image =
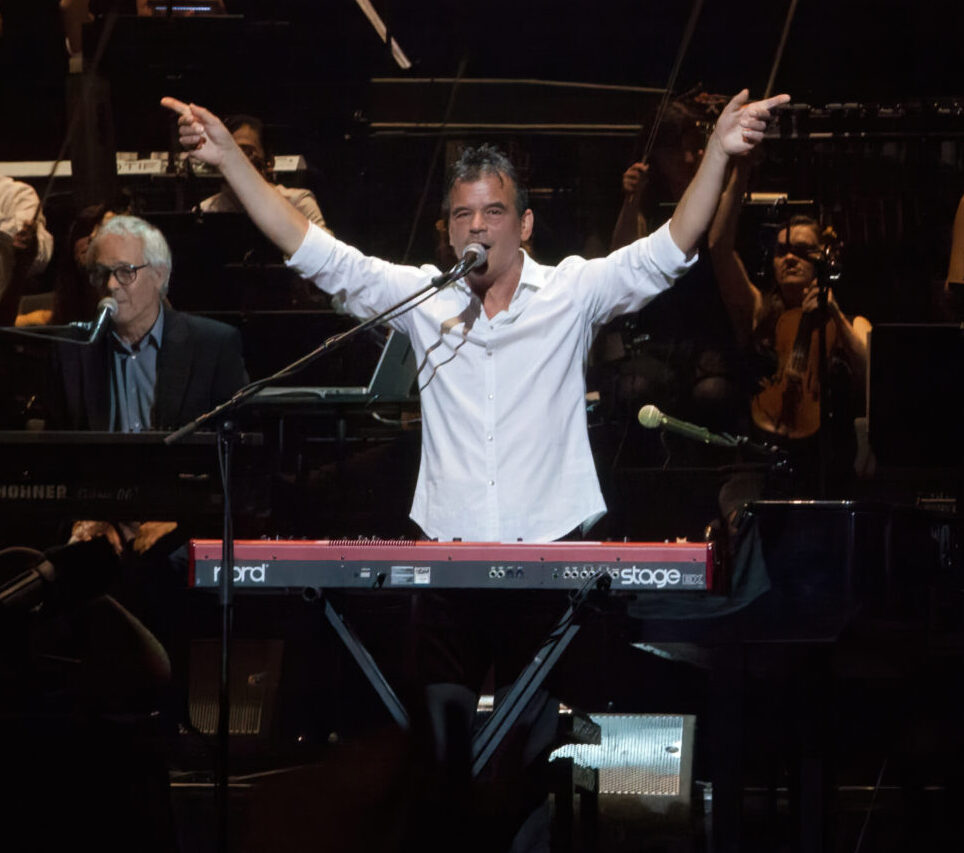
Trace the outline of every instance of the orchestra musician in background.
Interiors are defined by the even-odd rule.
[[[727,98],[702,92],[695,95],[683,95],[669,103],[664,113],[652,119],[658,124],[649,155],[629,166],[622,175],[622,203],[611,238],[611,251],[645,236],[661,224],[665,217],[660,215],[660,202],[677,203],[697,171],[715,117]]]
[[[89,205],[79,212],[69,227],[65,247],[55,258],[54,283],[52,291],[21,299],[15,325],[22,327],[34,325],[63,325],[73,322],[84,322],[94,320],[99,293],[91,284],[87,263],[87,252],[91,241],[102,224],[122,211],[105,204]]]
[[[616,415],[635,424],[636,414],[642,405],[654,404],[673,416],[695,421],[717,431],[738,431],[738,359],[708,258],[703,252],[698,263],[673,287],[637,313],[622,316],[602,330],[594,350],[595,380],[610,389]],[[648,234],[664,221],[698,169],[714,120],[727,99],[718,95],[701,92],[678,97],[652,119],[656,126],[649,129],[653,150],[628,167],[622,177],[623,200],[612,235],[611,246],[614,250]],[[671,441],[665,435],[659,450],[694,466],[719,464],[715,450],[689,441]],[[620,466],[638,464],[627,452],[642,452],[645,463],[658,464],[657,460],[645,460],[646,444],[620,442]]]
[[[54,242],[53,237],[48,230],[38,194],[30,185],[0,174],[0,298],[16,274],[21,280],[41,274],[46,268],[53,254]],[[17,311],[14,304],[13,315]]]
[[[267,143],[264,122],[255,116],[239,114],[226,117],[224,123],[232,135],[239,148],[243,151],[257,171],[291,204],[295,207],[309,220],[320,227],[326,229],[324,218],[314,194],[308,189],[287,187],[277,182],[274,171],[274,156]],[[236,213],[243,212],[244,208],[226,182],[217,193],[202,200],[199,205],[200,211],[218,213],[225,212]]]
[[[694,177],[667,226],[605,258],[589,261],[571,256],[556,268],[537,264],[520,248],[535,226],[525,191],[512,165],[499,150],[486,145],[465,151],[450,173],[442,208],[457,258],[478,243],[486,257],[459,282],[392,322],[410,336],[418,364],[423,424],[421,465],[411,517],[428,537],[482,541],[545,541],[587,530],[605,511],[589,445],[586,425],[584,364],[597,326],[618,314],[639,309],[691,266],[717,206],[730,159],[748,154],[762,139],[772,107],[790,100],[784,95],[752,103],[744,90],[724,108]],[[193,158],[217,168],[256,224],[290,257],[289,264],[329,293],[338,294],[352,313],[369,318],[424,286],[440,270],[402,266],[370,258],[313,225],[266,182],[216,115],[201,107],[165,97],[161,103],[178,114],[181,142]],[[494,621],[481,604],[475,608],[446,607],[443,601],[416,633],[416,656],[426,695],[430,750],[442,766],[439,789],[452,777],[453,744],[466,743],[483,672],[469,671],[471,652],[459,643],[469,631]],[[537,847],[549,826],[539,781],[528,790],[520,784],[508,786],[525,794],[487,815],[469,815],[460,809],[454,790],[439,790],[441,820],[434,840],[453,842],[452,833],[469,836],[479,848],[508,849],[516,836]],[[545,690],[529,708],[532,720],[551,720],[553,731],[535,722],[523,752],[531,766],[547,756],[557,716]],[[499,614],[503,631],[509,621],[516,647],[532,636],[532,613]],[[460,626],[459,637],[445,636],[445,627]]]
[[[826,307],[820,306],[820,276],[826,277],[834,258],[829,255],[833,234],[813,218],[795,215],[777,235],[769,268],[773,287],[764,290],[752,282],[735,248],[738,220],[750,170],[747,159],[734,162],[709,234],[710,252],[719,289],[738,345],[751,362],[764,363],[762,383],[751,401],[751,435],[761,441],[789,449],[794,470],[793,496],[816,496],[819,461],[818,432],[821,428],[821,402],[829,405],[832,459],[828,460],[831,490],[845,489],[855,455],[854,418],[862,415],[868,356],[869,321],[861,316],[848,316],[841,310],[832,288],[826,287]],[[826,329],[827,387],[822,395],[818,372],[818,331],[821,320]]]

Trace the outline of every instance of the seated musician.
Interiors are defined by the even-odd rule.
[[[36,191],[28,184],[0,175],[0,325],[12,325],[23,290],[29,278],[41,274],[49,264],[53,251],[54,240],[46,227],[40,199]]]
[[[653,117],[659,124],[649,162],[641,161],[631,164],[622,175],[622,203],[612,235],[610,248],[614,250],[650,233],[666,218],[659,210],[660,202],[678,202],[695,173],[702,158],[708,132],[712,129],[713,119],[726,99],[720,96],[701,93],[694,97],[682,96],[669,103],[661,117]]]
[[[93,346],[60,344],[55,352],[46,428],[122,432],[174,429],[185,424],[227,399],[247,381],[238,330],[210,319],[179,312],[163,304],[173,265],[168,244],[159,230],[137,217],[122,215],[111,218],[101,226],[91,240],[87,257],[91,284],[101,296],[112,295],[118,304],[111,331]],[[118,549],[143,554],[163,540],[165,555],[176,542],[174,522],[154,521],[117,525],[87,520],[74,523],[71,541],[82,541],[105,534]]]
[[[79,212],[70,225],[65,245],[72,250],[60,252],[55,262],[52,291],[32,297],[20,299],[20,309],[16,317],[16,326],[47,325],[63,325],[78,321],[90,321],[94,319],[99,295],[91,285],[87,265],[87,252],[91,240],[101,225],[121,211],[106,204],[89,205]]]
[[[787,100],[786,95],[748,105],[745,91],[725,107],[700,166],[670,222],[655,233],[601,259],[568,258],[556,268],[535,263],[520,247],[533,230],[533,213],[514,167],[499,150],[487,145],[465,150],[450,172],[443,208],[452,247],[459,258],[471,243],[482,244],[487,258],[462,280],[391,323],[410,336],[418,364],[423,422],[421,465],[411,516],[428,537],[474,541],[547,541],[588,529],[605,511],[587,435],[583,368],[595,329],[612,316],[635,310],[666,289],[691,265],[714,212],[730,158],[748,153],[762,138],[771,107]],[[195,159],[217,167],[256,224],[290,257],[290,264],[326,291],[341,296],[349,310],[360,316],[372,316],[428,284],[438,268],[401,266],[366,256],[315,226],[282,199],[245,156],[225,126],[208,110],[167,98],[161,103],[179,113],[181,141]],[[447,761],[466,744],[481,680],[500,640],[517,659],[534,634],[544,634],[544,614],[513,612],[501,601],[497,618],[481,604],[456,607],[437,606],[421,620],[416,656],[422,683],[430,686],[427,713],[433,725],[433,754]],[[456,784],[463,777],[450,771],[442,775],[453,784],[441,792],[443,822],[437,832],[454,847],[450,833],[473,833],[472,844],[458,849],[505,849],[525,819],[540,820],[528,789],[516,799],[503,798],[496,812],[468,826],[459,824]],[[545,729],[535,725],[523,754],[532,763],[548,749]],[[533,719],[556,721],[545,694],[531,709]],[[478,653],[476,628],[492,641],[488,660]]]
[[[51,428],[129,432],[178,428],[232,395],[247,379],[242,359],[240,334],[235,328],[210,319],[181,313],[163,304],[173,266],[169,248],[160,230],[138,217],[122,215],[106,221],[91,239],[87,257],[91,285],[102,296],[113,296],[118,304],[111,331],[94,347],[79,347],[62,344],[57,351],[56,385]]]
[[[266,142],[266,135],[263,121],[257,117],[240,114],[226,117],[225,124],[237,144],[260,174],[274,186],[275,190],[310,221],[322,228],[327,228],[315,195],[308,189],[287,187],[277,182],[274,171],[274,157]],[[224,183],[219,192],[202,200],[199,205],[201,211],[220,213],[243,213],[243,207],[228,183]]]
[[[710,231],[710,249],[716,278],[738,344],[745,353],[767,358],[762,383],[751,404],[752,431],[759,440],[787,447],[795,458],[796,489],[814,491],[818,464],[816,436],[821,424],[821,399],[830,406],[831,423],[836,427],[831,437],[836,459],[826,460],[840,487],[853,461],[853,418],[863,413],[862,400],[868,357],[867,343],[871,325],[865,317],[844,315],[831,288],[826,290],[826,308],[820,308],[820,276],[830,261],[825,254],[829,236],[813,218],[796,216],[778,233],[772,253],[772,289],[762,290],[753,283],[735,249],[737,222],[749,172],[747,161],[735,162]],[[826,329],[828,387],[822,397],[819,388],[817,331],[821,315]]]

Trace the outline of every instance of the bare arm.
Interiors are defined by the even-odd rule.
[[[949,282],[964,282],[964,197],[962,197],[955,216],[953,225],[951,250],[945,288]]]
[[[695,252],[715,213],[725,181],[727,167],[731,157],[745,155],[761,142],[770,116],[770,109],[789,101],[789,95],[780,95],[761,101],[748,103],[748,90],[743,90],[728,103],[721,114],[706,147],[700,166],[677,206],[670,223],[670,233],[677,246],[690,258]]]
[[[847,359],[854,374],[857,389],[863,389],[866,378],[868,359],[868,337],[872,327],[870,322],[862,316],[855,316],[852,322],[845,317],[834,301],[831,307],[832,316],[842,340]]]
[[[177,113],[180,141],[193,159],[217,167],[251,218],[263,233],[278,246],[285,255],[292,255],[302,243],[309,226],[309,220],[277,192],[274,187],[263,178],[240,149],[221,121],[208,110],[193,104],[188,105],[173,98],[162,98],[161,104]]]
[[[752,282],[735,248],[738,221],[749,172],[749,163],[744,159],[734,161],[726,187],[723,192],[709,231],[709,248],[714,272],[722,300],[729,316],[738,346],[745,347],[749,342],[762,307],[762,297],[759,290]]]
[[[868,337],[872,324],[865,318],[858,315],[851,322],[844,314],[837,303],[832,289],[827,290],[827,310],[830,321],[834,324],[843,351],[856,380],[855,387],[863,390],[868,360]],[[801,307],[805,313],[819,309],[819,288],[815,283],[806,290]]]

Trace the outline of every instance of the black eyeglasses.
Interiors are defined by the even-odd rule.
[[[96,287],[100,288],[105,286],[113,274],[119,284],[126,287],[134,283],[137,277],[138,271],[151,265],[147,263],[136,265],[123,263],[112,266],[108,266],[100,264],[94,264],[89,273],[91,283]]]
[[[812,244],[795,242],[794,243],[780,242],[776,242],[773,252],[776,257],[783,257],[788,254],[791,253],[803,260],[809,261],[813,261],[820,257],[821,253],[820,247]]]

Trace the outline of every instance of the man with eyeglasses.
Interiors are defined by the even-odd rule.
[[[90,280],[99,297],[112,296],[118,304],[108,334],[92,346],[61,343],[55,351],[53,389],[48,405],[48,428],[121,432],[168,430],[182,426],[227,399],[248,381],[238,330],[223,323],[173,310],[165,299],[172,268],[171,252],[162,233],[151,224],[135,216],[119,215],[103,223],[92,239],[86,256]],[[174,659],[174,679],[179,688],[168,697],[172,721],[184,712],[185,654],[179,622],[186,559],[180,547],[190,533],[171,520],[150,520],[114,524],[101,520],[79,520],[72,525],[70,542],[87,541],[104,535],[121,557],[121,573],[110,591],[154,633]]]
[[[98,346],[84,347],[61,345],[56,356],[60,396],[53,401],[53,424],[62,428],[130,432],[178,428],[229,397],[247,381],[238,330],[213,320],[177,312],[164,302],[172,267],[169,245],[157,228],[134,216],[116,216],[100,227],[87,252],[91,283],[101,295],[115,298],[119,307],[112,320],[112,330]]]

